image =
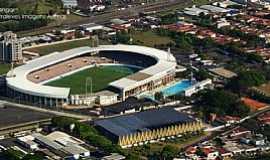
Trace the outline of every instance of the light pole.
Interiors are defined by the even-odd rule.
[[[91,77],[87,77],[86,80],[85,84],[85,88],[86,96],[88,96],[88,85],[90,81],[90,94],[92,94],[92,78]]]

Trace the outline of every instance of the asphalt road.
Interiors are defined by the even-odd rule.
[[[63,26],[67,26],[73,28],[83,24],[92,23],[104,24],[108,23],[111,19],[120,18],[129,18],[134,17],[138,15],[142,12],[150,12],[154,11],[158,12],[165,11],[169,10],[176,5],[183,4],[183,6],[189,4],[191,4],[191,1],[183,0],[161,0],[158,2],[146,4],[144,5],[134,6],[130,8],[126,8],[125,10],[121,10],[113,9],[104,13],[91,16],[92,17],[85,18],[75,21],[67,21],[63,22],[60,26],[57,25],[47,26],[31,30],[22,32],[20,33],[25,34],[33,32],[37,32],[45,30],[52,30],[59,27]]]
[[[102,24],[108,22],[112,19],[117,18],[127,18],[136,16],[141,12],[150,12],[154,11],[158,12],[170,9],[170,7],[181,4],[190,3],[185,0],[166,0],[156,3],[147,4],[138,6],[130,7],[132,8],[127,8],[124,10],[114,10],[110,12],[98,15],[93,16],[86,19],[81,20],[72,23],[66,22],[62,25],[68,25],[71,27],[75,27],[82,24],[91,23],[97,23]]]

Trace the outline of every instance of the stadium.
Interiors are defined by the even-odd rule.
[[[131,96],[135,96],[145,92],[154,90],[171,82],[174,81],[176,69],[176,61],[172,54],[161,50],[142,46],[130,45],[103,45],[96,47],[82,47],[69,50],[62,52],[57,52],[32,60],[21,66],[15,68],[8,73],[6,78],[7,84],[7,94],[11,98],[41,106],[60,106],[72,104],[82,104],[94,101],[97,96],[102,96],[103,93],[106,98],[113,99],[112,102],[118,101],[122,101]],[[76,77],[73,81],[66,81],[67,86],[62,86],[64,78],[69,79],[79,73],[85,75],[78,84],[74,88],[82,88],[79,92],[72,91],[71,86],[80,80],[80,76]],[[99,82],[107,80],[108,85],[106,88],[102,87],[97,88],[96,84],[91,82],[95,80]],[[91,72],[99,73],[87,78],[88,70],[92,68]],[[118,70],[123,69],[120,76],[118,72],[115,77],[113,72]],[[100,92],[92,94],[93,88]],[[107,92],[102,92],[105,88]],[[88,79],[91,83],[87,83]]]

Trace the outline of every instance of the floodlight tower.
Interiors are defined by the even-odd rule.
[[[96,45],[98,48],[99,44],[99,36],[96,36]]]
[[[14,72],[14,63],[12,61],[11,66],[11,68],[9,74],[7,74],[7,77],[11,78],[9,77],[15,77]]]
[[[190,61],[190,69],[191,67],[190,80],[192,84],[195,84],[196,82],[196,78],[194,76],[193,72],[193,68],[192,61]]]
[[[99,40],[98,36],[95,36],[91,37],[91,47],[94,47],[92,48],[97,47],[99,46]],[[94,51],[93,54],[94,55],[98,54],[98,51]]]
[[[90,84],[90,96],[92,93],[92,78],[91,77],[87,77],[85,83],[85,93],[87,98],[89,96],[88,91],[88,87]]]
[[[169,46],[167,53],[167,61],[171,61],[170,56],[171,58],[171,48]]]
[[[94,47],[98,47],[99,45],[99,38],[96,34],[95,36],[91,37],[92,42],[91,40],[92,43],[91,46]]]

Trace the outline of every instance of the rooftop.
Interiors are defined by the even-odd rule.
[[[45,146],[56,151],[57,152],[61,151],[69,155],[75,155],[86,154],[90,152],[79,144],[83,144],[84,142],[63,132],[55,131],[57,132],[52,132],[52,133],[46,136],[43,135],[39,133],[35,133],[32,135],[35,139],[36,142],[40,143]]]
[[[242,102],[249,107],[250,107],[251,110],[259,110],[264,108],[268,105],[267,104],[254,100],[246,97],[242,97],[244,98],[241,98]]]
[[[40,142],[45,145],[53,149],[58,150],[64,147],[56,142],[52,141],[48,138],[39,133],[36,133],[31,136],[35,137],[35,141],[36,139],[39,143]]]
[[[79,26],[86,29],[87,28],[99,27],[103,27],[104,26],[94,23],[87,23],[89,24],[83,24]]]
[[[113,19],[112,18],[111,23],[119,25],[127,23],[127,21],[120,19]]]
[[[125,100],[126,101],[121,102],[108,106],[104,107],[103,110],[104,114],[108,115],[115,114],[120,114],[122,112],[133,109],[138,110],[142,107],[150,106],[152,105],[156,105],[157,103],[152,101],[152,100],[146,98],[142,99],[138,99],[134,97],[130,97]]]
[[[107,90],[101,90],[103,91],[96,92],[95,95],[98,96],[114,96],[119,95],[117,93]]]
[[[222,67],[220,67],[216,68],[210,69],[211,72],[219,76],[226,78],[231,78],[237,76],[237,74],[233,72]]]
[[[226,8],[217,7],[212,5],[203,5],[199,8],[203,9],[208,10],[212,12],[216,12],[225,13],[231,10],[228,9],[224,9]]]
[[[117,153],[112,153],[111,155],[103,157],[102,160],[121,160],[125,159],[125,157],[121,155],[120,155]]]
[[[62,2],[64,6],[68,5],[77,6],[77,0],[62,0]]]
[[[138,72],[136,73],[131,75],[126,77],[126,78],[137,81],[141,81],[146,79],[150,77],[151,77],[151,75],[144,73]]]
[[[72,146],[73,145],[69,146],[63,147],[63,150],[68,153],[74,155],[78,155],[89,152],[88,150],[80,146],[76,145]]]
[[[26,109],[16,107],[7,105],[6,107],[1,107],[0,110],[0,131],[3,130],[7,129],[11,127],[22,126],[25,124],[29,124],[30,123],[39,121],[48,120],[54,116],[55,115],[40,112]]]
[[[155,109],[137,113],[116,117],[101,120],[97,120],[95,123],[96,125],[101,127],[105,129],[111,133],[117,136],[121,136],[123,135],[135,133],[139,131],[144,131],[165,126],[174,124],[190,122],[195,121],[194,119],[183,113],[177,111],[172,108],[167,107],[165,108]]]

